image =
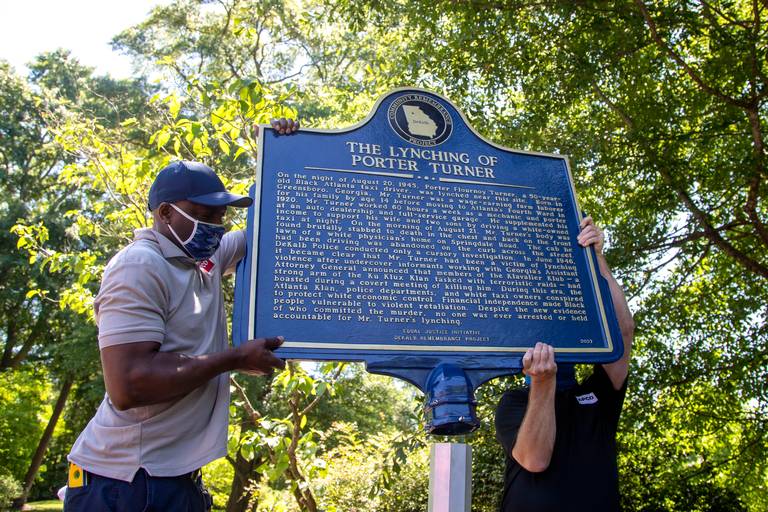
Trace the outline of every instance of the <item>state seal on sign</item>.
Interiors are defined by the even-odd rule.
[[[388,109],[388,119],[390,125],[397,135],[408,142],[416,145],[428,147],[438,145],[444,142],[450,137],[453,127],[453,121],[449,112],[440,102],[424,94],[409,93],[396,98],[390,105]]]

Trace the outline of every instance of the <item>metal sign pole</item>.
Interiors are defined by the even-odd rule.
[[[428,512],[471,512],[471,463],[472,457],[471,446],[461,443],[436,443],[431,446],[430,457],[430,471]]]

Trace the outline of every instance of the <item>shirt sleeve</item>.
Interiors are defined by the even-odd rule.
[[[518,389],[504,393],[497,407],[495,419],[496,437],[502,446],[506,455],[511,458],[511,453],[515,443],[519,428],[522,423],[526,411],[528,400],[528,395],[527,390],[522,389]]]
[[[165,337],[165,326],[169,293],[165,284],[151,263],[140,261],[127,261],[123,260],[110,265],[105,272],[99,293],[94,301],[94,305],[99,333],[98,337],[100,348],[121,344],[150,341],[162,343]]]
[[[601,364],[595,364],[593,373],[585,380],[585,384],[597,394],[601,401],[606,414],[616,425],[618,422],[626,392],[628,379],[626,379],[619,390],[615,389],[612,382]]]
[[[245,256],[246,250],[246,237],[244,229],[226,233],[222,239],[216,254],[223,275],[234,272],[236,264]]]

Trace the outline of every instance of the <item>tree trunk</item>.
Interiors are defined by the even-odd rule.
[[[248,486],[254,482],[252,477],[260,475],[254,471],[263,461],[258,457],[254,457],[254,460],[249,461],[243,457],[239,451],[238,452],[233,463],[234,471],[234,476],[228,500],[226,506],[226,512],[248,512],[256,510],[256,502],[250,507],[248,506],[253,494],[252,490],[248,490]]]
[[[73,383],[73,377],[66,377],[62,383],[60,391],[51,416],[38,444],[37,448],[33,456],[28,470],[24,478],[22,489],[22,495],[15,499],[13,503],[13,508],[20,510],[25,504],[44,457],[53,435],[54,430],[63,410],[72,387]]]
[[[258,503],[255,499],[249,508],[249,504],[253,496],[253,489],[248,489],[249,485],[255,485],[259,480],[261,476],[256,470],[264,461],[268,454],[254,453],[253,460],[249,461],[242,456],[242,451],[238,449],[234,459],[228,455],[227,459],[235,470],[226,507],[226,512],[255,512]],[[240,439],[242,442],[243,435],[257,428],[261,415],[254,407],[246,391],[237,380],[234,375],[230,375],[230,382],[235,388],[237,393],[243,401],[246,414],[243,415],[240,421]],[[260,390],[260,394],[256,398],[262,403],[272,384],[268,384]]]
[[[16,340],[16,326],[14,321],[10,318],[8,318],[8,322],[5,329],[6,334],[4,348],[2,356],[0,360],[0,370],[10,368],[11,364],[10,364],[13,357],[13,349],[15,348]]]

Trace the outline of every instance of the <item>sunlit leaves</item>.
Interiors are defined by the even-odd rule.
[[[759,228],[768,218],[765,136],[766,116],[766,25],[768,12],[760,2],[743,1],[585,2],[557,1],[542,3],[515,0],[495,3],[438,1],[351,2],[335,1],[356,31],[363,28],[383,34],[407,25],[406,52],[389,72],[420,84],[431,84],[463,107],[476,127],[494,141],[515,148],[570,154],[577,189],[584,208],[609,230],[609,257],[633,299],[639,327],[628,407],[625,413],[623,474],[632,474],[638,464],[644,471],[628,488],[647,488],[647,494],[630,493],[629,509],[705,510],[708,496],[721,507],[764,509],[765,498],[754,500],[768,483],[765,461],[768,394],[763,382],[768,381],[768,317],[765,272],[768,245]],[[733,407],[707,419],[706,411],[720,408],[725,401]],[[670,448],[679,436],[681,451]],[[643,428],[652,420],[658,432]],[[369,75],[381,73],[370,63]]]

